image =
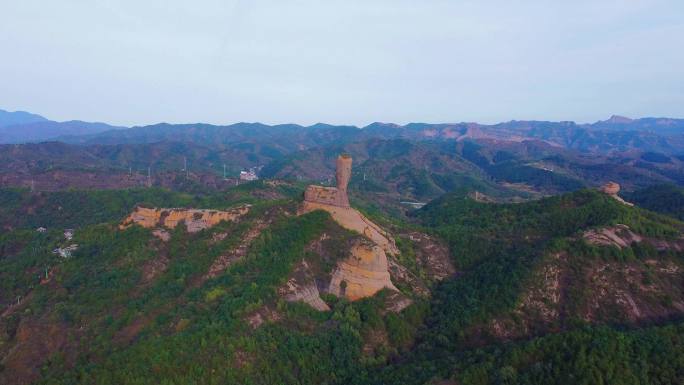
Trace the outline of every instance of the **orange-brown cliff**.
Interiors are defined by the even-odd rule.
[[[121,223],[120,228],[124,229],[134,224],[138,224],[144,227],[149,228],[159,227],[174,228],[181,222],[185,223],[188,232],[197,232],[203,229],[211,227],[222,221],[236,221],[242,216],[248,213],[250,206],[243,206],[226,211],[195,209],[161,208],[154,208],[136,207],[134,211]]]
[[[350,206],[347,193],[347,187],[351,174],[352,158],[348,155],[340,155],[337,160],[337,166],[336,175],[337,187],[327,187],[312,185],[308,186],[305,192],[305,198],[300,213],[305,213],[320,209],[329,212],[334,220],[344,227],[362,234],[380,246],[388,253],[394,255],[398,254],[398,250],[394,241],[387,232],[371,221],[359,212]]]
[[[324,210],[330,213],[332,218],[344,228],[355,231],[365,236],[367,241],[355,243],[351,250],[349,257],[341,261],[337,265],[328,288],[329,292],[338,296],[353,300],[371,296],[383,288],[397,290],[391,281],[388,269],[387,253],[397,256],[399,252],[394,241],[388,233],[349,205],[347,187],[351,174],[352,158],[347,155],[340,155],[336,163],[337,167],[336,174],[337,187],[308,186],[305,192],[305,198],[300,210],[301,214],[316,210]]]
[[[361,241],[354,244],[351,250],[351,255],[347,258],[339,262],[333,273],[331,281],[329,285],[328,291],[333,294],[339,297],[344,297],[352,301],[373,295],[384,288],[386,288],[398,291],[391,281],[388,269],[388,262],[387,257],[383,249],[377,245],[367,241]]]
[[[629,206],[633,206],[633,204],[629,202],[624,201],[621,197],[618,196],[619,190],[620,192],[621,187],[618,183],[614,182],[611,181],[602,186],[599,190],[615,199],[619,202]]]

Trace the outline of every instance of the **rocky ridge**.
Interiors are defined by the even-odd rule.
[[[164,227],[172,229],[182,222],[184,223],[188,232],[193,233],[213,226],[222,221],[236,221],[241,217],[249,212],[250,206],[246,205],[225,211],[200,209],[160,208],[147,208],[139,206],[120,224],[120,229],[124,229],[134,224],[138,224],[146,228]]]
[[[389,234],[349,205],[346,188],[351,176],[351,157],[342,154],[337,160],[336,187],[308,186],[305,193],[305,199],[299,211],[300,215],[316,210],[323,210],[329,212],[333,220],[346,229],[351,230],[364,236],[365,240],[358,240],[351,246],[349,254],[346,258],[337,262],[326,291],[339,297],[343,297],[352,301],[371,296],[385,288],[398,292],[391,279],[387,254],[398,255],[399,251],[394,241]],[[291,279],[283,290],[284,297],[289,301],[302,300],[320,310],[325,310],[319,301],[318,289],[315,284],[300,282]]]
[[[661,251],[666,250],[680,251],[684,250],[684,238],[668,240],[648,238],[634,232],[627,226],[623,224],[616,224],[618,225],[588,230],[583,233],[583,239],[590,244],[600,246],[613,246],[621,249],[629,247],[635,243],[646,242],[656,249]]]

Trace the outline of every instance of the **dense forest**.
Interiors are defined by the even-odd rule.
[[[684,0],[632,1],[315,1],[7,1],[1,1],[0,120],[0,385],[684,385],[684,115],[684,70]]]
[[[634,191],[626,195],[627,199],[633,202],[639,206],[650,210],[674,217],[680,220],[684,220],[684,189],[678,186],[670,184],[656,185]]]
[[[446,194],[405,219],[379,217],[384,214],[370,210],[367,214],[396,231],[421,231],[445,241],[458,274],[433,285],[429,297],[418,296],[403,288],[413,303],[398,313],[385,310],[390,290],[354,303],[325,293],[322,297],[331,310],[319,312],[305,304],[282,300],[277,291],[302,258],[327,271],[338,257],[323,257],[309,246],[326,233],[332,250],[342,250],[350,236],[323,212],[294,216],[302,191],[295,186],[254,182],[223,192],[194,194],[155,189],[40,193],[11,189],[1,190],[0,220],[5,229],[0,239],[0,301],[11,309],[16,301],[21,311],[9,311],[0,320],[0,353],[8,358],[0,369],[0,379],[30,361],[42,362],[31,379],[46,384],[234,383],[239,384],[426,384],[448,379],[460,384],[541,383],[667,384],[684,381],[684,344],[681,324],[676,316],[666,321],[618,324],[611,319],[588,320],[570,316],[553,331],[506,339],[480,332],[480,327],[514,309],[535,273],[553,252],[573,254],[575,267],[597,260],[620,264],[659,259],[682,263],[680,253],[634,244],[622,249],[587,245],[581,236],[586,230],[621,224],[650,239],[673,243],[681,234],[684,223],[640,208],[626,206],[602,193],[586,190],[524,203],[493,204],[475,201],[462,192]],[[179,226],[170,231],[170,240],[165,243],[138,225],[120,231],[116,225],[137,205],[165,207],[228,208],[249,202],[253,208],[242,222],[226,222],[193,234]],[[236,248],[256,222],[270,220],[246,252],[246,257],[216,277],[207,278],[204,273],[223,251]],[[51,251],[65,244],[62,230],[75,227],[74,243],[80,245],[71,258],[60,258]],[[399,262],[414,258],[410,239],[401,237]],[[33,347],[20,355],[8,355],[18,341]],[[165,268],[155,268],[161,259]],[[48,229],[37,233],[38,225]]]

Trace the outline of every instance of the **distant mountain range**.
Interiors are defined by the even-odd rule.
[[[45,122],[49,120],[39,115],[34,114],[22,111],[11,112],[0,109],[0,127],[6,127],[16,125],[20,125],[33,123],[40,122]]]
[[[684,153],[684,119],[658,118],[631,119],[617,116],[590,124],[579,124],[569,121],[562,122],[540,121],[512,121],[489,125],[474,123],[433,124],[423,123],[412,123],[405,125],[386,123],[374,123],[364,127],[330,125],[321,123],[310,126],[293,124],[267,125],[259,123],[238,123],[229,125],[191,124],[169,124],[165,123],[127,128],[79,121],[57,122],[24,112],[8,112],[0,110],[0,143],[19,143],[55,140],[76,144],[135,144],[168,141],[185,142],[214,147],[225,147],[240,143],[258,144],[267,147],[266,151],[271,151],[283,154],[299,150],[331,144],[349,143],[370,139],[446,140],[485,139],[521,142],[525,140],[541,140],[553,145],[586,152],[618,152],[636,150],[659,152],[678,155]]]
[[[116,130],[124,128],[101,123],[86,122],[76,120],[72,121],[60,122],[49,120],[39,115],[21,111],[11,112],[0,110],[0,143],[16,143],[41,142],[55,139],[65,136],[74,136],[94,134],[112,130]]]

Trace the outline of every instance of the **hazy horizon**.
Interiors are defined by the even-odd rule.
[[[494,122],[460,121],[442,122],[416,121],[400,123],[385,121],[377,121],[361,125],[340,123],[336,124],[325,122],[318,122],[307,124],[303,124],[296,122],[284,122],[266,123],[258,121],[245,121],[223,122],[211,123],[199,121],[191,122],[172,122],[162,121],[145,124],[121,125],[115,125],[105,121],[86,121],[92,123],[103,123],[115,126],[130,128],[161,124],[185,125],[200,124],[207,124],[219,126],[228,126],[236,124],[262,124],[274,126],[277,125],[285,125],[292,124],[306,127],[318,124],[326,124],[338,126],[352,126],[362,128],[375,123],[404,125],[411,124],[427,124],[431,125],[446,124],[462,124],[475,123],[488,125],[493,124],[504,123],[512,121],[546,121],[548,120],[530,119],[511,119]],[[579,125],[590,124],[607,120],[615,116],[635,120],[648,118],[661,119],[671,119],[684,120],[684,118],[675,116],[649,116],[631,117],[613,114],[602,119],[584,122],[575,120],[564,120],[571,121]],[[11,113],[28,113],[40,116],[51,121],[63,122],[76,121],[85,121],[85,120],[77,118],[62,120],[56,120],[34,111],[20,110],[7,110],[0,107],[0,112],[3,111]],[[550,121],[553,122],[561,122],[559,121]]]
[[[594,1],[585,0],[559,4],[538,0],[517,4],[500,0],[493,2],[404,1],[342,2],[205,1],[198,5],[175,1],[134,2],[76,1],[49,3],[29,0],[1,4],[0,48],[9,60],[0,61],[0,109],[29,111],[58,121],[81,120],[128,126],[162,123],[194,123],[229,124],[241,122],[366,125],[373,122],[404,124],[411,122],[446,123],[466,122],[495,123],[512,120],[574,121],[587,124],[615,115],[631,117],[684,117],[684,52],[676,47],[684,34],[684,3],[672,0]]]

